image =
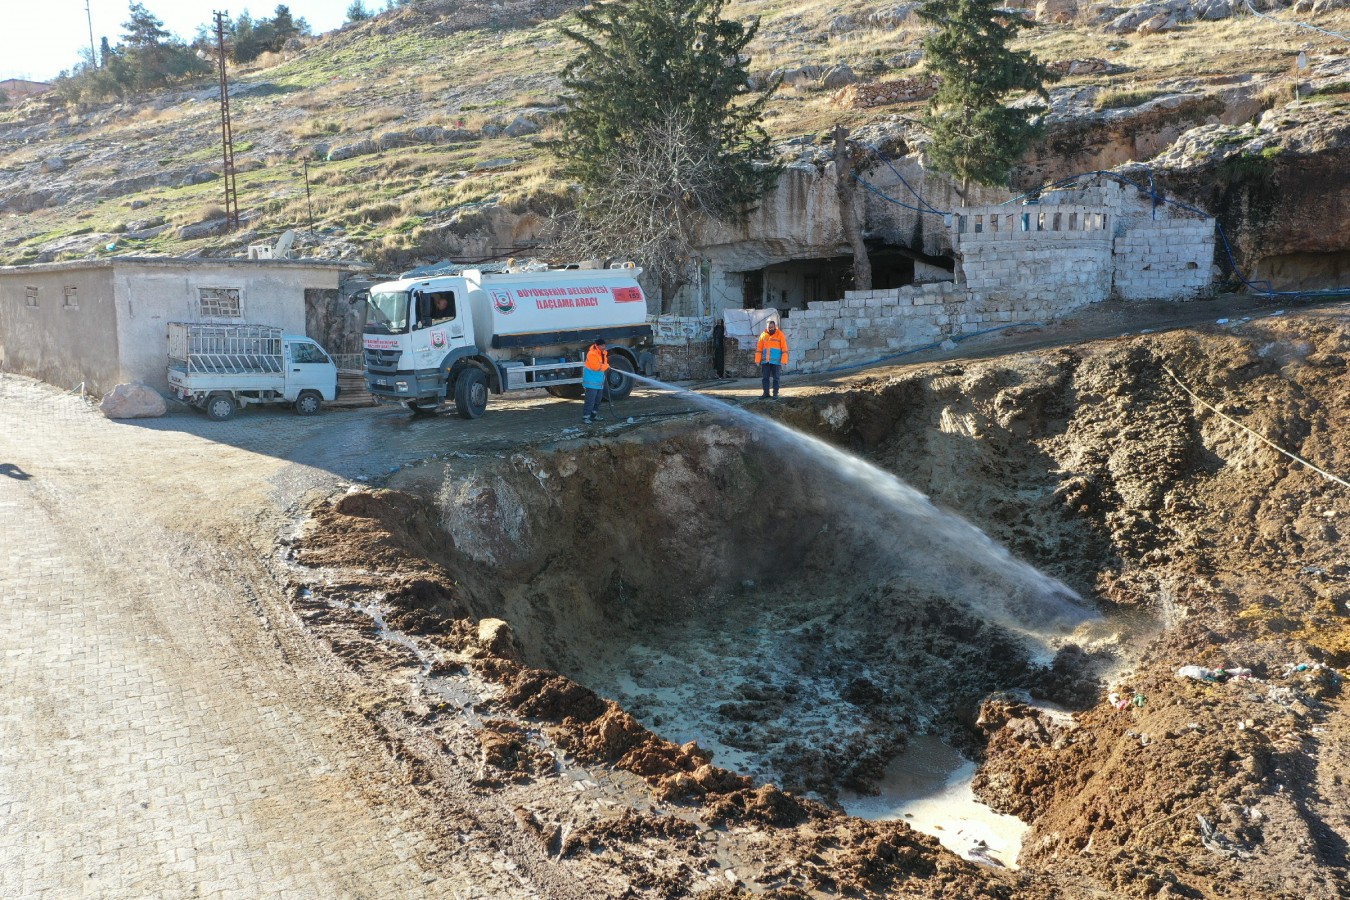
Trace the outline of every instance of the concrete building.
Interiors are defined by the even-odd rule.
[[[47,93],[52,90],[52,85],[48,83],[15,78],[0,80],[0,94],[12,101],[38,96]]]
[[[167,390],[167,323],[172,322],[256,323],[278,326],[289,332],[333,341],[332,310],[343,306],[343,276],[362,268],[352,263],[315,260],[186,259],[118,257],[15,267],[0,267],[0,370],[28,375],[68,389],[83,383],[87,391],[101,395],[120,382],[141,381],[163,391]],[[329,346],[332,352],[345,352],[345,348]]]

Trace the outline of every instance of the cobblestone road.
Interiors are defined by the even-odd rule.
[[[501,895],[487,878],[444,860],[427,865],[428,839],[409,824],[417,801],[389,787],[399,779],[353,710],[362,687],[347,683],[310,644],[272,588],[262,564],[282,518],[278,507],[331,475],[287,461],[279,448],[311,447],[316,455],[347,453],[331,435],[379,411],[304,419],[269,414],[225,425],[236,445],[214,443],[202,436],[224,437],[219,426],[191,414],[174,415],[149,426],[108,422],[77,399],[27,379],[0,379],[0,646],[5,675],[0,685],[0,897],[287,896],[340,897]]]

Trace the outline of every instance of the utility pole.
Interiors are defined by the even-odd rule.
[[[90,0],[86,0],[86,11],[89,31],[90,47],[91,52],[90,59],[90,64],[91,68],[99,68],[100,64],[94,42],[94,35],[92,27],[92,16],[90,8]]]
[[[223,177],[225,196],[226,230],[230,232],[239,228],[239,216],[231,122],[229,107],[229,96],[225,42],[225,23],[228,13],[218,11],[214,13],[217,34],[220,92],[221,125],[223,156]]]
[[[313,218],[313,212],[309,173],[309,160],[307,156],[303,161],[307,203],[309,216],[309,231],[312,235],[314,229]]]

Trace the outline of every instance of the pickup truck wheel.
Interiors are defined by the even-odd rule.
[[[236,404],[232,397],[227,394],[217,393],[209,396],[206,401],[204,408],[209,418],[216,421],[224,421],[230,419],[236,411]]]
[[[300,392],[294,404],[295,413],[304,416],[316,415],[320,411],[322,404],[322,397],[318,392],[310,390]]]
[[[476,367],[468,367],[459,374],[455,382],[455,398],[458,414],[465,419],[475,419],[483,415],[487,406],[488,388],[486,373]]]
[[[634,373],[634,367],[627,357],[616,354],[612,354],[610,358],[610,367],[606,374],[606,385],[609,390],[609,397],[614,400],[622,400],[629,396],[635,383],[633,378],[629,377],[625,373]]]
[[[579,384],[568,384],[564,385],[554,385],[545,387],[546,392],[551,396],[563,399],[575,400],[584,398],[584,388]]]

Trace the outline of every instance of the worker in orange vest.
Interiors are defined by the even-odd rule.
[[[779,330],[775,321],[770,320],[758,341],[756,353],[756,363],[761,366],[762,380],[762,398],[770,398],[770,389],[774,398],[778,397],[781,370],[788,360],[788,345],[784,333]]]
[[[582,374],[582,380],[585,396],[583,411],[583,422],[587,425],[600,418],[599,413],[599,406],[604,393],[607,374],[609,367],[606,340],[602,337],[598,337],[588,350]]]

